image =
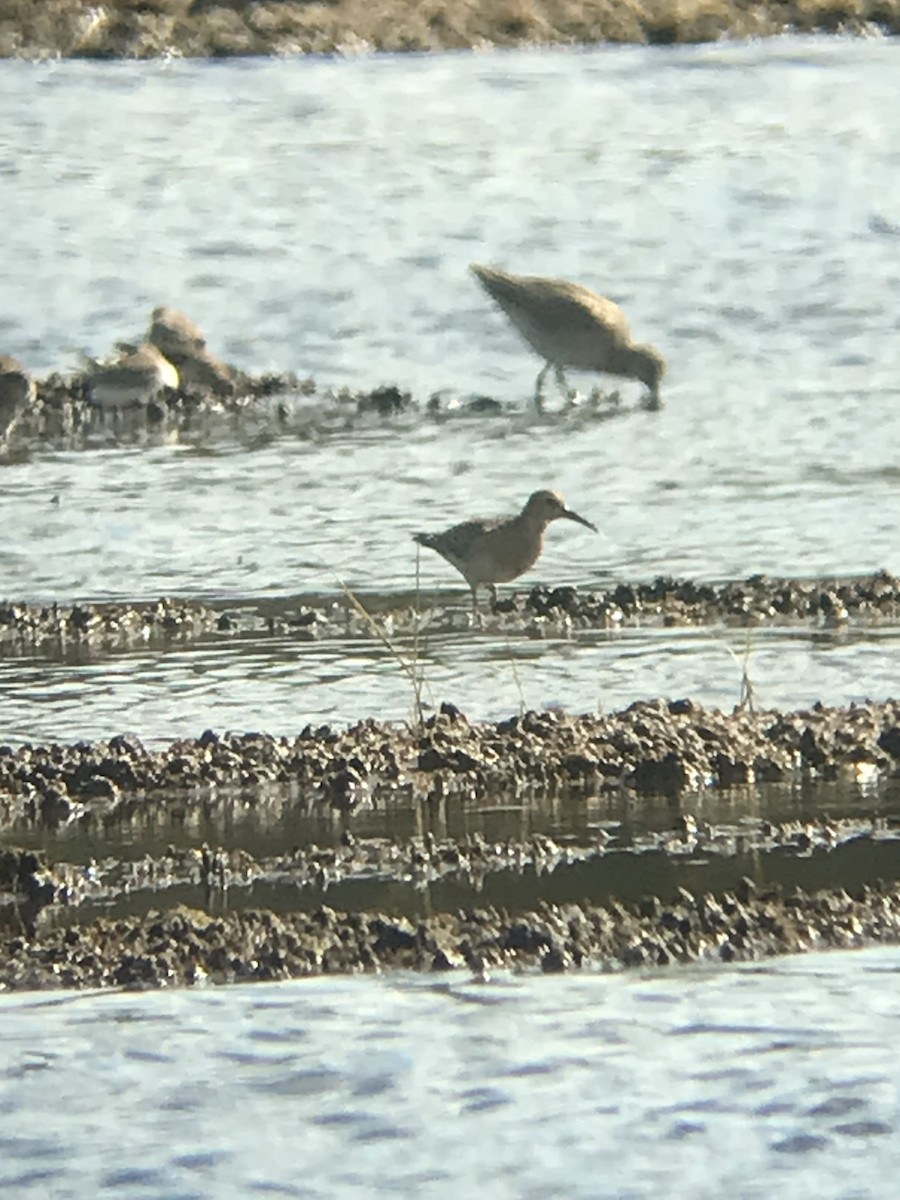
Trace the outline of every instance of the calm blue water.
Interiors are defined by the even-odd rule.
[[[864,1199],[890,1196],[900,1161],[897,1062],[887,1050],[898,1038],[900,951],[876,950],[819,955],[736,969],[684,970],[658,975],[499,978],[485,986],[403,977],[311,981],[165,994],[0,998],[0,1185],[15,1196],[245,1197],[259,1195],[317,1198],[378,1195],[611,1198],[764,1199],[779,1195]]]
[[[388,595],[413,583],[412,530],[517,507],[534,485],[556,485],[603,533],[554,529],[533,579],[593,584],[671,574],[723,579],[758,571],[809,576],[897,567],[899,410],[896,371],[900,158],[894,42],[788,39],[751,45],[208,64],[0,64],[0,209],[14,234],[1,248],[0,347],[44,373],[141,331],[158,302],[180,306],[205,326],[213,348],[249,369],[294,369],[333,386],[397,382],[423,401],[435,390],[490,394],[520,407],[514,416],[248,446],[242,438],[78,454],[42,452],[0,468],[0,591],[16,599],[339,594],[335,578]],[[738,970],[496,981],[486,986],[391,977],[144,996],[0,997],[0,1183],[10,1195],[192,1197],[399,1195],[521,1197],[886,1197],[897,1179],[896,952],[870,950]],[[194,734],[209,725],[294,732],[309,720],[408,715],[411,697],[404,675],[378,647],[273,641],[67,664],[0,662],[2,740],[96,736],[131,727],[148,738]],[[428,682],[475,718],[555,701],[578,711],[663,692],[731,706],[739,696],[744,635],[636,630],[564,641],[463,635],[426,641]],[[583,415],[537,422],[526,410],[538,364],[466,275],[471,259],[576,279],[621,301],[639,338],[656,343],[670,359],[664,410],[598,423]],[[753,634],[749,667],[763,705],[881,698],[896,690],[900,651],[894,630]],[[425,584],[457,590],[451,568],[422,556]]]
[[[315,439],[288,436],[266,444],[233,438],[81,453],[39,453],[0,468],[0,589],[7,597],[62,600],[204,593],[232,598],[340,594],[336,580],[383,595],[414,586],[416,560],[409,533],[471,515],[515,510],[534,485],[557,485],[602,531],[553,527],[543,559],[526,579],[597,586],[666,574],[701,578],[865,572],[898,566],[900,408],[895,366],[900,137],[894,115],[898,47],[888,40],[789,39],[664,50],[625,48],[344,60],[0,65],[0,205],[17,237],[3,250],[0,350],[18,353],[37,371],[75,366],[77,348],[103,354],[117,337],[138,335],[157,302],[180,305],[206,327],[212,347],[250,369],[295,369],[333,386],[398,382],[423,403],[434,390],[488,393],[519,407],[512,416],[436,424],[428,420]],[[0,664],[0,725],[13,737],[110,734],[126,724],[159,738],[221,724],[291,731],[297,720],[409,714],[409,685],[381,645],[312,647],[269,643],[67,668]],[[425,651],[432,690],[477,718],[553,701],[577,710],[663,693],[729,706],[739,695],[740,671],[722,642],[741,655],[746,639],[636,630],[620,638],[582,637],[565,644],[502,637],[433,639]],[[664,410],[598,423],[587,413],[539,422],[527,410],[538,363],[467,275],[472,259],[578,279],[621,300],[639,337],[655,342],[670,359]],[[832,635],[754,635],[750,664],[759,703],[784,706],[890,696],[900,668],[894,631]],[[466,601],[457,574],[434,555],[421,554],[422,584]]]

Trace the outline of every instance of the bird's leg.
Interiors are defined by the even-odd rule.
[[[570,388],[566,379],[562,365],[557,364],[554,368],[557,383],[566,399],[567,406],[574,406],[577,402],[578,394],[577,390]]]
[[[544,413],[543,398],[543,384],[547,373],[551,366],[550,361],[547,361],[537,376],[534,397],[535,410],[539,413]]]
[[[472,597],[473,628],[482,629],[484,625],[483,613],[479,609],[477,603],[477,585],[471,585]]]
[[[492,583],[487,585],[491,597],[492,609],[495,611],[498,597],[497,588],[496,584]]]

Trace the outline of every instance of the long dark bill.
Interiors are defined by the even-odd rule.
[[[572,520],[580,524],[589,528],[595,532],[598,532],[597,527],[591,522],[573,511],[565,508],[560,515],[564,517]]]

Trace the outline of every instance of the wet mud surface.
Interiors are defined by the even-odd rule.
[[[24,924],[1,935],[0,984],[7,988],[64,987],[150,987],[283,979],[314,974],[401,968],[434,972],[462,968],[484,978],[492,969],[538,969],[548,972],[590,968],[656,967],[697,961],[746,961],[787,953],[900,941],[900,886],[861,887],[852,896],[842,887],[810,891],[769,887],[760,891],[747,879],[734,892],[696,894],[683,887],[665,899],[651,894],[638,903],[542,903],[538,908],[514,913],[492,905],[426,915],[415,920],[375,911],[342,912],[324,904],[310,912],[249,909],[216,915],[183,906],[139,916],[102,917],[89,924],[67,923],[38,934]]]
[[[112,0],[100,7],[89,0],[47,0],[39,5],[18,0],[0,0],[0,55],[30,57],[217,57],[246,55],[426,50],[611,42],[666,45],[712,41],[724,37],[759,37],[789,32],[896,33],[900,28],[900,8],[895,0],[808,0],[802,3],[772,1],[751,5],[735,0],[689,0],[642,4],[634,0],[611,0],[602,4],[573,4],[558,0],[499,0],[483,5],[448,3],[370,5],[366,0],[342,0],[326,5],[280,0],[259,3],[252,0]]]
[[[54,830],[73,822],[100,829],[155,794],[178,792],[180,805],[200,804],[207,815],[224,799],[219,789],[249,789],[248,805],[258,804],[257,792],[269,785],[291,785],[300,797],[346,813],[391,803],[397,796],[435,804],[454,794],[473,800],[583,789],[676,795],[711,787],[780,782],[811,774],[820,779],[896,774],[900,753],[900,702],[871,703],[843,708],[816,707],[791,713],[735,711],[729,714],[683,701],[639,701],[620,713],[570,716],[557,711],[529,712],[502,721],[472,724],[449,702],[421,724],[399,725],[368,719],[348,728],[309,725],[293,739],[260,733],[220,735],[212,731],[158,748],[147,747],[135,736],[121,736],[100,743],[0,746],[0,832],[43,825]]]
[[[25,459],[32,449],[87,450],[117,445],[142,445],[177,440],[202,444],[214,439],[235,439],[249,444],[287,433],[315,439],[330,433],[343,433],[405,414],[441,417],[446,409],[456,412],[502,411],[499,403],[474,399],[448,402],[436,396],[421,404],[391,384],[368,391],[319,388],[313,379],[302,379],[290,372],[257,376],[239,375],[232,395],[217,395],[202,387],[165,389],[148,403],[123,406],[119,411],[104,411],[91,401],[88,376],[55,374],[36,382],[36,401],[21,413],[3,448],[6,459]]]
[[[161,986],[400,967],[427,970],[618,968],[704,960],[731,961],[809,949],[897,940],[900,929],[898,817],[883,795],[896,796],[900,765],[900,702],[782,713],[717,712],[686,702],[641,702],[616,715],[571,717],[547,711],[475,726],[449,704],[420,727],[363,722],[349,729],[307,728],[296,738],[207,734],[154,750],[124,736],[105,742],[0,749],[0,986]],[[736,785],[827,781],[889,789],[860,806],[834,797],[833,812],[772,819],[738,802],[729,820],[703,800]],[[527,815],[573,801],[592,808],[594,819],[554,836]],[[662,798],[662,820],[636,825],[626,815],[644,794]],[[518,810],[520,824],[498,837],[486,822],[497,807]],[[319,842],[303,836],[297,817],[318,820]]]
[[[166,647],[204,639],[279,637],[307,641],[387,640],[414,665],[413,640],[473,631],[536,639],[571,636],[583,631],[631,627],[723,625],[742,628],[803,625],[834,630],[857,625],[889,625],[900,619],[900,580],[885,570],[870,576],[803,580],[756,576],[722,584],[660,578],[649,583],[617,584],[605,590],[580,590],[572,585],[514,590],[473,612],[467,594],[457,589],[408,597],[395,595],[311,597],[295,600],[205,601],[201,599],[161,599],[154,603],[35,604],[8,600],[0,604],[0,657],[27,656],[67,660],[126,651],[145,645]]]

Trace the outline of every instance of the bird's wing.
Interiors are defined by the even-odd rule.
[[[615,302],[580,285],[563,280],[514,275],[491,268],[473,266],[473,271],[491,297],[521,329],[523,322],[529,326],[558,327],[574,331],[583,330],[587,333],[597,333],[598,322],[618,340],[630,341],[630,331],[624,312]]]
[[[427,547],[435,550],[465,575],[466,565],[479,541],[483,538],[485,534],[503,522],[506,518],[492,518],[488,519],[473,519],[460,523],[441,533],[429,535],[417,535],[416,540]]]

